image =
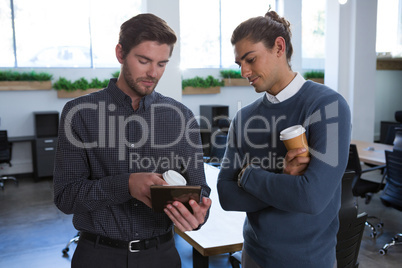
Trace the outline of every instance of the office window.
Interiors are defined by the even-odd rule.
[[[142,4],[143,0],[117,0],[112,1],[106,0],[98,1],[100,0],[91,0],[92,4],[90,9],[91,27],[91,34],[92,46],[94,61],[94,67],[120,67],[115,55],[115,47],[118,42],[120,26],[123,22],[136,15],[142,12]]]
[[[119,65],[114,55],[114,48],[118,41],[119,28],[122,22],[135,15],[140,13],[142,0],[116,0],[111,3],[105,0],[65,0],[61,1],[47,0],[14,0],[12,8],[9,0],[0,0],[0,18],[1,24],[0,29],[2,36],[6,36],[6,42],[0,44],[0,67],[7,67],[11,66],[22,67],[118,67]],[[14,46],[12,26],[13,21],[14,23],[16,62],[14,62]],[[11,11],[14,11],[14,21],[12,20]]]
[[[91,67],[90,52],[90,46],[88,21],[89,19],[88,12],[89,4],[81,0],[58,1],[38,0],[33,1],[21,0],[14,0],[15,28],[17,59],[19,67]]]
[[[1,38],[0,47],[0,67],[14,67],[13,39],[12,23],[11,16],[10,0],[0,0],[0,34]]]
[[[302,5],[302,69],[325,69],[325,21],[326,1],[307,0],[303,0]]]
[[[230,42],[231,35],[236,26],[248,18],[258,16],[263,16],[270,7],[275,11],[275,0],[253,0],[249,1],[239,0],[180,0],[180,27],[181,61],[181,68],[238,68],[234,61],[233,47]]]
[[[180,0],[180,36],[181,68],[205,68],[220,67],[220,14],[219,1],[215,0],[205,0],[201,1],[197,0]]]
[[[376,52],[387,56],[398,57],[402,57],[402,0],[378,0],[377,15],[377,23]]]

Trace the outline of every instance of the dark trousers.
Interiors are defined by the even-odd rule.
[[[181,259],[175,246],[174,237],[170,241],[160,244],[156,247],[133,253],[126,249],[120,249],[98,244],[84,239],[80,239],[73,256],[71,263],[72,268],[128,268],[158,268],[162,267],[173,268],[181,268]]]

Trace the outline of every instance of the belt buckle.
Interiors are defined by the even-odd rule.
[[[135,252],[139,252],[141,250],[134,250],[131,248],[132,244],[140,242],[140,240],[132,240],[134,241],[130,241],[128,247],[130,252],[135,253]]]

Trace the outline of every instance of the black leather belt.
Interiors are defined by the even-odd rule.
[[[131,252],[137,252],[141,250],[144,250],[155,247],[160,244],[167,242],[173,238],[173,232],[171,231],[167,233],[160,236],[142,240],[124,241],[112,239],[106,237],[85,232],[80,232],[80,239],[84,239],[89,241],[103,245],[109,246],[115,248],[127,249]]]

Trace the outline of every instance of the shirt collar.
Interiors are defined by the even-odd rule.
[[[123,105],[129,105],[131,108],[131,102],[132,104],[131,98],[127,95],[120,89],[116,86],[117,78],[111,78],[108,85],[108,90],[117,103],[119,103]],[[137,111],[146,111],[155,100],[157,96],[157,94],[154,90],[152,93],[148,95],[141,98]]]
[[[293,80],[282,90],[276,95],[275,96],[266,92],[267,99],[272,103],[279,103],[284,101],[290,98],[296,94],[300,89],[306,81],[303,77],[298,71],[297,73]]]

